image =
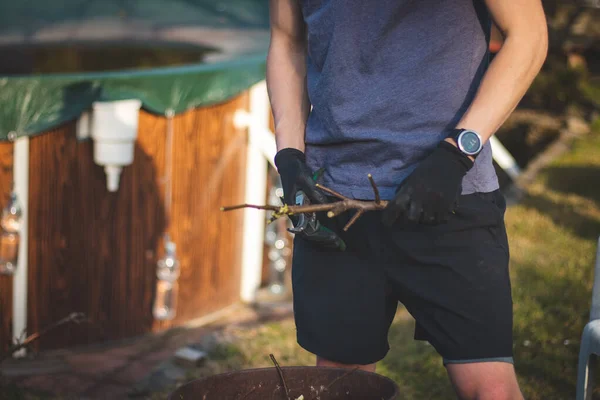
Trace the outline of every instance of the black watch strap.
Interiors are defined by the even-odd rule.
[[[450,138],[452,138],[458,145],[458,138],[461,133],[467,129],[461,128],[456,128],[452,130],[448,136]]]

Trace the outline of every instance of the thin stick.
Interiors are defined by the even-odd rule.
[[[309,213],[333,210],[336,206],[347,201],[343,201],[338,202],[323,204],[318,204],[302,206],[288,206],[289,212],[292,214]]]
[[[256,391],[257,387],[255,385],[253,388],[246,393],[241,397],[240,398],[239,400],[244,400],[251,394],[255,391]]]
[[[332,189],[328,188],[317,183],[316,186],[317,188],[342,200],[348,200],[348,198],[341,194],[337,192]]]
[[[364,213],[364,211],[362,210],[358,210],[342,230],[347,231]]]
[[[346,201],[334,203],[333,202],[334,205],[331,210],[327,213],[328,218],[332,218],[341,214],[351,209],[355,209],[360,210],[365,208],[361,205],[354,205],[354,206],[349,202],[354,202],[356,200],[350,200]],[[376,205],[374,204],[376,203],[372,202],[369,204]],[[367,207],[369,206],[368,204]]]
[[[378,188],[377,187],[371,174],[368,174],[368,178],[370,182],[374,192],[375,198],[375,203],[379,204],[381,201],[381,200]]]
[[[346,377],[355,372],[360,368],[358,367],[356,367],[342,375],[335,379],[331,382],[325,387],[324,391],[326,391],[334,384],[338,381]]]
[[[289,391],[285,380],[283,374],[283,372],[273,354],[269,354],[272,361],[276,368],[285,391],[285,393],[287,400],[291,400],[291,399],[289,395]]]
[[[300,205],[286,205],[280,206],[264,205],[266,206],[244,204],[225,207],[221,207],[221,211],[228,211],[246,208],[251,208],[274,211],[269,223],[283,216],[298,215],[296,214],[321,212],[326,211],[329,218],[332,218],[349,210],[354,210],[363,211],[357,215],[360,216],[366,211],[379,210],[383,210],[387,205],[389,201],[381,200],[378,189],[369,173],[369,178],[375,194],[376,201],[364,201],[347,198],[339,193],[317,183],[317,187],[325,192],[343,200],[337,202],[322,204]],[[346,226],[346,230],[359,218],[357,217],[351,219],[352,223]]]
[[[6,353],[0,356],[0,362],[1,362],[10,357],[14,353],[20,349],[25,347],[34,341],[38,339],[50,331],[60,326],[70,322],[78,323],[82,322],[86,320],[85,314],[81,313],[73,313],[68,316],[48,326],[42,330],[31,335],[21,342],[14,345],[10,347]]]
[[[287,206],[287,212],[282,212],[284,207],[267,205],[263,206],[244,204],[240,205],[221,207],[221,211],[225,212],[235,210],[246,208],[252,208],[281,212],[286,215],[294,214],[309,213],[325,211],[335,211],[336,213],[341,213],[351,209],[364,210],[364,211],[381,210],[387,205],[387,201],[381,201],[378,205],[373,201],[364,201],[349,199],[337,202],[322,204],[316,204],[301,206]]]
[[[254,205],[246,204],[242,204],[240,205],[228,206],[219,208],[222,211],[230,211],[245,208],[253,208],[262,210],[279,211],[281,207],[277,206],[265,205],[266,206]]]
[[[315,400],[324,392],[328,391],[330,387],[340,380],[348,376],[353,373],[359,369],[359,367],[356,367],[351,370],[348,371],[342,375],[338,377],[329,383],[320,393],[316,393],[310,400]]]

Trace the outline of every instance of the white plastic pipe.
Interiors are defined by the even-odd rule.
[[[490,142],[492,149],[493,158],[504,171],[514,180],[518,178],[521,173],[521,171],[516,161],[508,151],[501,143],[495,135],[490,138]]]
[[[266,200],[267,176],[267,162],[259,143],[269,125],[269,99],[265,80],[255,85],[250,89],[250,117],[245,121],[248,128],[249,142],[247,153],[245,192],[245,203],[254,204],[264,204]],[[242,256],[241,287],[240,295],[243,302],[253,302],[260,284],[262,271],[264,238],[266,219],[265,210],[244,209]],[[236,125],[240,123],[239,116],[244,114],[238,114]]]
[[[20,230],[20,234],[19,253],[16,271],[13,277],[13,337],[19,337],[26,333],[27,322],[28,284],[28,203],[29,175],[29,138],[27,136],[16,139],[14,146],[13,175],[15,186],[15,190],[22,208],[22,222]],[[21,357],[25,355],[25,349],[22,349],[14,354],[15,357]]]
[[[255,121],[250,113],[244,110],[237,110],[234,116],[234,124],[239,129],[243,129],[252,126],[251,132],[249,132],[249,144],[259,150],[269,163],[275,168],[276,168],[274,161],[275,155],[277,151],[276,145],[275,134],[267,127],[261,126],[261,121]]]
[[[111,193],[118,190],[121,171],[123,166],[129,165],[133,162],[135,141],[137,137],[139,113],[141,101],[136,99],[107,102],[94,102],[91,135],[94,141],[94,159],[95,163],[104,167],[107,179],[107,188]]]

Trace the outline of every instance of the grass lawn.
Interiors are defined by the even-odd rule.
[[[514,306],[515,354],[516,366],[521,386],[527,399],[574,399],[580,334],[589,314],[596,240],[600,232],[600,128],[576,142],[571,152],[557,160],[543,171],[523,201],[507,210],[506,221],[510,242]],[[378,366],[378,372],[395,380],[399,385],[404,399],[453,399],[454,395],[439,357],[430,345],[412,340],[414,321],[404,310],[399,310],[389,336],[392,348],[388,355]],[[282,365],[313,365],[314,357],[300,348],[295,341],[295,328],[291,319],[250,329],[240,329],[230,332],[234,339],[218,346],[205,367],[196,371],[190,379],[236,369],[270,366],[269,353],[273,353]]]

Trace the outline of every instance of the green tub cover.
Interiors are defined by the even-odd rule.
[[[238,94],[264,78],[266,55],[269,39],[268,2],[264,0],[26,0],[20,2],[0,0],[0,140],[40,133],[76,118],[94,102],[136,98],[141,100],[144,109],[157,114],[179,113],[188,109],[222,102]],[[176,49],[189,53],[196,49],[199,58],[182,66],[179,58],[175,66],[149,67],[128,67],[118,70],[87,70],[83,72],[60,72],[60,66],[51,65],[51,73],[40,72],[30,55],[46,51],[46,59],[65,57],[63,49],[99,49],[98,54],[112,47],[123,49],[123,45],[129,48]],[[121,50],[118,57],[132,58],[124,65],[134,65],[143,55]],[[115,56],[108,50],[106,58]],[[29,57],[30,65],[22,64]],[[15,69],[11,62],[20,67]]]

